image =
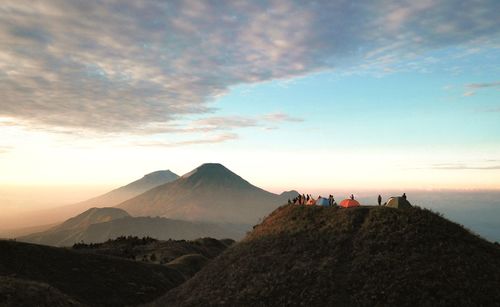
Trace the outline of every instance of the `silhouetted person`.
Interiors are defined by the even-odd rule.
[[[307,203],[310,199],[309,193],[306,197],[306,201]]]
[[[406,197],[407,199],[406,193],[403,193],[402,198],[406,200]]]
[[[382,199],[381,195],[378,195],[377,201],[378,199],[378,205],[381,206],[381,203]]]
[[[355,195],[351,194],[350,199],[353,200],[354,200],[354,196]]]

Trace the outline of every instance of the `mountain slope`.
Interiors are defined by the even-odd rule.
[[[286,201],[284,197],[266,191],[251,184],[220,164],[210,163],[204,164],[173,182],[159,186],[120,204],[116,207],[124,209],[134,216],[159,216],[177,219],[242,224],[252,224]]]
[[[94,207],[112,207],[126,200],[134,197],[150,189],[175,180],[180,177],[169,170],[159,171],[148,174],[137,180],[126,185],[99,196],[89,199],[85,201],[53,208],[36,211],[24,214],[15,218],[19,220],[19,225],[23,224],[23,228],[44,225],[48,225],[44,230],[49,229],[51,224],[59,223],[88,209]],[[12,238],[18,236],[23,233],[17,231],[17,229],[12,229],[3,232],[3,236]]]
[[[56,246],[67,246],[82,240],[82,234],[93,224],[113,221],[114,220],[129,217],[129,214],[124,210],[116,208],[92,208],[64,222],[45,231],[24,236],[18,238],[18,240],[26,242]]]
[[[200,222],[193,222],[163,218],[139,217],[130,217],[103,223],[92,224],[78,237],[85,242],[100,242],[121,236],[147,236],[162,240],[174,239],[175,240],[191,240],[203,237],[210,237],[220,239],[226,238],[237,239],[241,239],[249,227],[245,225],[227,224],[216,224]]]
[[[11,241],[0,241],[0,276],[10,276],[15,278],[49,285],[59,291],[83,304],[93,306],[115,306],[136,305],[150,301],[171,288],[184,282],[184,278],[180,272],[162,265],[149,264],[105,256],[79,253],[71,250]],[[41,306],[42,301],[35,301],[29,305]],[[17,297],[24,292],[16,292]]]
[[[46,231],[25,236],[18,238],[19,241],[55,246],[69,246],[82,241],[88,243],[97,243],[123,236],[135,236],[142,237],[147,236],[162,240],[173,239],[193,240],[202,237],[241,239],[250,226],[246,225],[226,224],[218,224],[199,222],[195,222],[176,220],[164,218],[138,217],[130,217],[126,211],[118,208],[92,208],[79,215],[68,220],[61,224]]]
[[[179,176],[169,170],[164,170],[160,171],[156,171],[145,175],[142,178],[107,193],[85,201],[78,204],[89,207],[95,206],[104,207],[104,206],[109,207],[113,206],[149,190],[155,187],[175,180],[179,178]]]
[[[378,207],[364,207],[344,209],[289,205],[279,208],[254,229],[242,242],[235,244],[206,266],[191,279],[154,303],[157,306],[198,306],[220,305],[241,306],[257,305],[262,306],[302,305],[307,306],[418,306],[422,305],[435,306],[486,306],[498,304],[500,298],[500,248],[470,233],[462,227],[445,219],[434,213],[417,208],[401,209]]]

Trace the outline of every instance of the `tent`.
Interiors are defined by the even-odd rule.
[[[386,207],[399,208],[411,208],[412,206],[407,200],[406,198],[402,197],[390,197],[388,201],[387,201],[385,205]]]
[[[327,198],[323,198],[321,197],[316,200],[316,205],[325,207],[329,207],[330,205],[329,200]]]
[[[306,205],[311,205],[309,206],[314,205],[316,204],[315,200],[311,198],[310,200],[306,202]]]
[[[361,204],[357,201],[352,199],[344,199],[340,204],[340,206],[345,208],[354,207],[359,207],[360,205]]]

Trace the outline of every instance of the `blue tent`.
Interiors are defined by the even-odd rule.
[[[321,197],[316,200],[316,205],[321,206],[328,207],[330,206],[329,201],[327,198],[323,198]]]

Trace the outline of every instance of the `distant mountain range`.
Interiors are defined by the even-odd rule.
[[[149,174],[134,182],[105,194],[77,204],[61,208],[65,213],[72,212],[79,208],[85,208],[85,212],[79,214],[58,225],[31,234],[17,237],[21,241],[57,246],[68,246],[79,242],[94,243],[101,242],[121,236],[148,236],[160,239],[195,239],[200,237],[229,238],[237,240],[242,238],[252,225],[289,199],[299,194],[295,191],[288,191],[279,195],[268,192],[251,184],[220,164],[207,163],[180,177],[169,171],[160,171]],[[86,209],[88,206],[97,205],[114,204],[127,197],[133,197],[112,207]]]
[[[243,237],[250,226],[248,225],[224,224],[218,224],[199,222],[194,222],[155,217],[132,217],[124,210],[117,208],[92,208],[70,219],[59,225],[45,231],[17,238],[20,241],[55,246],[70,246],[76,243],[82,242],[89,243],[98,243],[121,236],[136,236],[140,237],[147,236],[162,240],[173,239],[179,239],[190,240],[204,237],[240,239]]]
[[[297,192],[289,192],[279,195],[268,192],[251,184],[222,165],[215,163],[206,163],[174,181],[156,187],[116,206],[122,208],[134,216],[158,216],[182,220],[199,221],[218,223],[253,224],[287,201],[293,194],[297,195]]]
[[[169,170],[163,170],[150,173],[137,180],[126,185],[99,196],[78,203],[42,210],[32,212],[22,216],[23,221],[34,226],[4,231],[3,236],[8,237],[14,237],[23,236],[30,232],[30,228],[36,231],[40,231],[48,229],[56,224],[83,212],[88,209],[94,207],[111,207],[140,194],[154,187],[176,180],[179,176]]]
[[[85,201],[78,204],[86,209],[92,207],[111,207],[158,186],[166,183],[174,181],[180,177],[169,170],[160,170],[162,171],[157,171],[144,175],[142,178],[107,193]]]

